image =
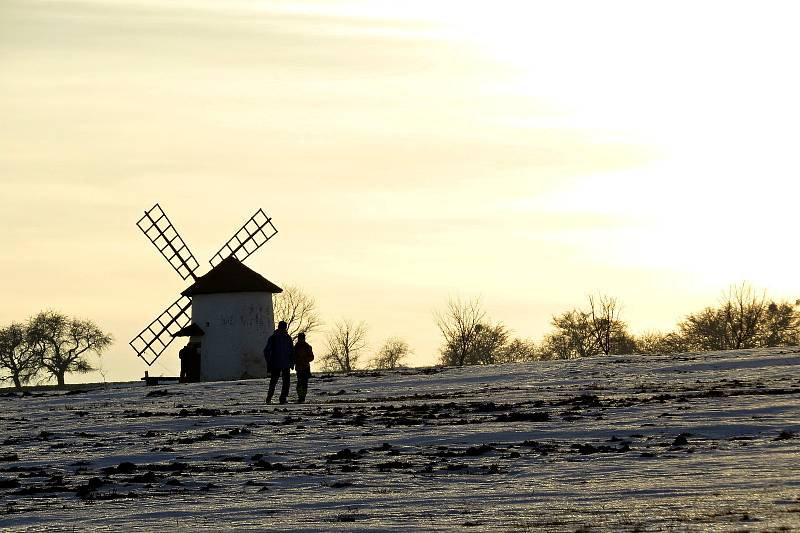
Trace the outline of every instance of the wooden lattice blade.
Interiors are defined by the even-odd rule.
[[[192,278],[199,264],[159,204],[155,204],[150,210],[146,211],[144,215],[136,224],[161,254],[184,280],[191,276]]]
[[[220,262],[231,255],[240,261],[243,261],[269,240],[277,234],[277,230],[269,217],[264,213],[263,209],[258,209],[254,215],[236,232],[209,261],[212,267],[216,267]]]
[[[185,296],[181,296],[154,320],[129,343],[137,354],[141,358],[150,366],[154,363],[174,339],[173,335],[183,328],[189,325],[191,318],[189,311],[191,304],[191,299]]]

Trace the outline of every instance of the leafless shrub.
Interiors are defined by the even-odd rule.
[[[354,323],[347,318],[335,324],[327,337],[327,350],[322,357],[320,362],[324,371],[335,371],[350,372],[356,368],[367,345],[366,339],[367,327],[364,322]]]
[[[390,337],[383,344],[371,362],[371,366],[376,369],[394,369],[403,366],[403,362],[412,352],[408,344],[404,339],[397,337]]]

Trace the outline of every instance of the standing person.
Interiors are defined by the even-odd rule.
[[[179,351],[180,367],[180,373],[179,380],[181,383],[191,381],[191,371],[192,345],[190,341]]]
[[[286,404],[290,386],[290,368],[294,368],[294,351],[292,339],[287,330],[287,323],[281,320],[278,325],[278,329],[270,336],[264,350],[264,355],[267,366],[267,371],[270,376],[270,381],[266,403],[270,403],[272,399],[278,379],[282,377],[282,385],[279,400],[281,404]]]
[[[305,340],[305,333],[299,333],[297,342],[294,347],[294,352],[296,368],[296,377],[297,381],[296,388],[298,399],[298,403],[304,403],[308,388],[308,382],[311,375],[310,364],[314,359],[312,347]]]
[[[186,346],[179,351],[179,355],[181,366],[179,382],[192,382],[199,381],[200,377],[200,360],[199,343],[189,341]]]

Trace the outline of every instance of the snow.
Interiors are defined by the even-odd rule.
[[[481,367],[418,369],[314,377],[307,404],[264,405],[265,381],[259,380],[146,387],[136,382],[71,394],[54,390],[23,397],[11,394],[0,397],[0,459],[0,528],[36,531],[46,529],[151,531],[162,526],[196,530],[314,530],[393,531],[446,530],[658,530],[707,531],[800,529],[800,349],[774,349],[648,357],[626,356]]]

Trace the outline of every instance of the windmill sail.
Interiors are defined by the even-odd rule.
[[[221,261],[230,256],[233,256],[240,261],[244,261],[248,257],[265,243],[277,234],[277,230],[273,224],[272,219],[267,216],[262,209],[259,209],[210,260],[211,267],[216,267]]]
[[[159,204],[155,204],[150,210],[146,211],[143,217],[136,224],[176,271],[184,280],[191,276],[195,279],[194,271],[198,268],[199,264],[175,228],[161,208]]]
[[[129,343],[136,353],[150,366],[158,358],[174,339],[173,335],[190,324],[191,318],[188,312],[191,305],[191,298],[182,295],[152,322]]]

